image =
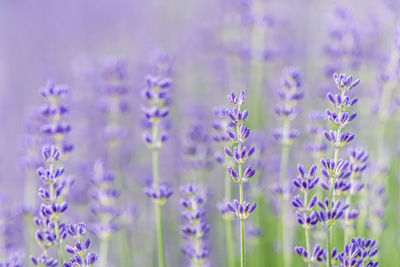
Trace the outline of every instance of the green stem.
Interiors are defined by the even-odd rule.
[[[157,235],[158,255],[158,266],[161,267],[165,267],[166,265],[165,260],[164,249],[163,234],[162,217],[162,213],[161,206],[157,204],[155,204],[155,208],[156,228]]]
[[[60,239],[60,232],[58,219],[56,219],[55,222],[55,231],[57,243],[57,248],[59,260],[62,264],[64,261],[64,251],[61,244]]]
[[[328,250],[327,252],[328,256],[328,260],[327,265],[328,267],[332,267],[332,260],[331,256],[332,244],[332,226],[328,226],[327,229],[327,246]]]
[[[99,256],[100,262],[101,260],[100,266],[105,267],[107,266],[108,250],[108,242],[109,244],[108,238],[102,238],[100,241]]]
[[[241,244],[241,267],[244,267],[245,265],[245,246],[244,248],[245,244],[244,239],[245,241],[244,236],[244,221],[245,220],[241,219],[240,224],[240,228],[241,228],[240,232]]]
[[[158,254],[158,267],[165,267],[166,263],[165,264],[164,243],[163,237],[162,214],[161,205],[156,203],[155,204],[155,209],[156,231],[157,238]],[[158,157],[158,147],[152,149],[152,162],[153,182],[157,188],[159,184],[159,180]],[[152,131],[152,135],[153,143],[158,146],[158,123],[156,122],[153,126]]]
[[[309,233],[310,229],[306,228],[305,229],[305,233],[306,245],[306,249],[308,253],[308,267],[311,267],[311,249]],[[308,193],[306,190],[304,193],[304,204],[303,209],[306,210],[308,205]]]
[[[232,221],[229,219],[225,219],[225,233],[227,253],[227,258],[228,266],[230,267],[234,267],[234,251],[233,240]],[[230,202],[231,198],[231,178],[228,172],[225,172],[225,200]],[[225,161],[226,161],[230,158],[227,156],[225,156]]]
[[[233,244],[234,240],[233,241],[232,225],[232,221],[230,220],[226,220],[225,222],[226,240],[227,252],[227,256],[228,266],[230,267],[234,267],[234,248]]]
[[[287,180],[287,169],[289,157],[290,147],[289,138],[290,126],[290,122],[287,118],[283,122],[282,145],[281,157],[280,166],[280,183],[283,188],[286,188]],[[288,236],[286,230],[286,225],[287,226],[285,218],[286,218],[286,212],[287,196],[284,191],[281,200],[281,208],[280,225],[280,229],[281,229],[280,233],[282,244],[282,262],[284,267],[291,267],[291,254],[288,249]]]
[[[351,223],[349,219],[349,209],[348,209],[345,214],[346,214],[345,219],[344,239],[346,245],[349,241],[349,239],[352,233],[352,227]],[[351,188],[346,198],[346,205],[347,203],[350,207],[351,205],[351,200],[352,202],[351,195]],[[350,183],[352,186],[354,179],[354,172],[352,172],[350,178]]]
[[[310,236],[309,238],[310,233],[310,229],[305,229],[305,235],[306,243],[306,247],[308,254],[308,267],[311,267],[312,266],[311,259],[311,252],[310,247],[311,249],[310,242]]]

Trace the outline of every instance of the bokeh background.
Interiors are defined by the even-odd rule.
[[[101,97],[101,71],[109,58],[119,58],[126,63],[126,85],[129,91],[124,97],[130,108],[123,116],[122,124],[126,131],[118,153],[118,165],[113,171],[118,172],[125,184],[119,205],[130,212],[123,224],[125,230],[115,233],[111,241],[109,266],[155,266],[156,260],[151,201],[143,194],[143,188],[151,176],[150,153],[142,142],[141,108],[145,104],[140,92],[145,86],[144,78],[164,57],[173,82],[170,123],[170,139],[160,155],[162,179],[173,185],[175,194],[165,207],[165,234],[168,266],[183,266],[185,259],[181,252],[179,186],[191,180],[195,174],[186,160],[185,148],[190,141],[188,135],[193,126],[201,124],[209,141],[209,164],[200,171],[204,185],[210,188],[207,215],[211,226],[209,262],[211,266],[226,266],[224,244],[223,221],[215,205],[223,199],[224,168],[215,162],[213,153],[222,149],[212,141],[213,107],[226,104],[226,94],[232,90],[248,89],[246,106],[250,111],[249,127],[254,130],[259,146],[265,147],[258,159],[261,163],[257,182],[248,184],[247,193],[260,202],[252,224],[254,236],[250,234],[247,240],[248,266],[279,266],[278,214],[272,188],[279,176],[280,145],[273,137],[273,131],[282,124],[274,113],[283,70],[294,65],[302,72],[305,96],[300,104],[302,112],[293,124],[302,132],[291,150],[288,167],[288,178],[294,178],[298,161],[308,166],[315,160],[304,147],[310,137],[307,131],[310,110],[326,110],[328,103],[324,95],[335,87],[331,77],[332,70],[349,73],[361,79],[361,83],[352,94],[361,98],[357,107],[359,117],[350,129],[358,136],[354,145],[366,147],[370,153],[369,176],[375,177],[385,188],[384,197],[371,194],[370,199],[382,198],[383,215],[377,219],[381,225],[379,232],[369,231],[369,236],[377,238],[380,246],[379,260],[382,266],[397,266],[399,261],[400,235],[398,153],[399,149],[398,78],[391,76],[389,87],[383,77],[390,70],[399,71],[390,64],[400,64],[399,59],[393,59],[400,51],[399,13],[400,4],[396,1],[249,0],[157,1],[100,0],[74,1],[23,1],[1,0],[0,7],[0,172],[2,227],[2,258],[16,250],[21,255],[27,255],[30,236],[24,231],[23,208],[27,175],[21,160],[27,152],[24,142],[32,111],[44,103],[38,90],[50,79],[59,84],[68,84],[70,91],[66,101],[71,111],[67,118],[72,127],[69,138],[76,148],[65,163],[66,171],[75,177],[75,183],[68,195],[70,206],[66,220],[70,222],[86,221],[90,225],[95,219],[89,208],[90,198],[88,194],[93,162],[105,154],[103,132],[104,116],[98,107]],[[16,229],[10,234],[4,234],[10,221]],[[128,232],[126,243],[120,243],[122,231]],[[301,259],[294,256],[293,266],[301,266]],[[39,253],[39,248],[33,244],[29,253]],[[342,247],[342,236],[335,241],[338,247]],[[295,234],[300,228],[293,224]],[[384,168],[383,174],[374,170]],[[93,236],[94,250],[98,249]]]

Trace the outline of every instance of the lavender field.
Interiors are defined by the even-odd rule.
[[[1,0],[0,6],[0,267],[154,267],[314,267],[319,266],[400,267],[400,47],[400,2],[396,0],[333,1],[303,0],[147,0],[25,1]]]

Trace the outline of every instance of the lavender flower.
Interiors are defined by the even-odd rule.
[[[339,149],[354,139],[355,135],[343,131],[346,126],[357,116],[357,113],[348,114],[348,109],[358,102],[358,98],[351,98],[347,95],[349,91],[355,87],[360,83],[360,79],[354,80],[351,75],[347,76],[344,73],[339,75],[335,73],[333,78],[341,94],[334,95],[328,92],[328,98],[335,110],[333,111],[328,109],[326,112],[329,120],[334,128],[334,130],[322,132],[325,137],[335,149],[334,159],[322,159],[321,164],[323,167],[323,173],[326,178],[326,182],[321,183],[321,186],[329,191],[329,199],[325,200],[325,212],[320,212],[321,220],[327,222],[327,237],[328,251],[331,251],[332,229],[332,224],[343,215],[344,210],[340,208],[339,201],[335,202],[335,196],[344,191],[349,190],[351,186],[345,179],[351,175],[350,162],[339,159]],[[328,267],[332,267],[332,258],[330,253],[328,253]],[[331,207],[328,206],[331,202]],[[346,204],[344,207],[348,207]]]
[[[337,254],[336,258],[340,264],[334,267],[358,266],[375,267],[379,265],[379,261],[373,261],[372,258],[378,253],[378,249],[375,248],[376,240],[367,239],[358,237],[357,239],[352,239],[350,244],[346,244],[344,247],[344,251]]]
[[[89,248],[91,243],[91,239],[87,238],[85,242],[82,241],[85,236],[86,232],[86,225],[83,223],[77,225],[72,224],[67,227],[67,233],[76,240],[74,247],[67,245],[65,247],[66,252],[72,255],[69,262],[64,262],[64,267],[91,267],[97,262],[98,258],[95,253],[87,252]]]
[[[43,253],[40,257],[36,258],[32,256],[31,259],[32,263],[36,266],[43,267],[41,266],[53,267],[58,266],[58,262],[56,259],[49,257],[48,257],[44,254]]]
[[[217,203],[217,208],[220,212],[224,220],[225,226],[225,235],[226,247],[227,263],[229,267],[234,267],[234,261],[235,263],[234,254],[233,239],[232,222],[234,216],[231,211],[227,207],[225,203],[231,199],[232,191],[231,177],[229,172],[225,172],[224,185],[224,201]],[[215,107],[213,111],[215,118],[212,125],[213,129],[214,129],[213,140],[220,145],[221,150],[226,146],[229,150],[231,146],[230,141],[231,138],[227,132],[230,127],[234,127],[235,123],[231,121],[231,119],[227,118],[225,111],[227,109],[224,107]],[[216,151],[215,156],[216,161],[222,165],[226,169],[232,164],[234,163],[231,157],[222,152]]]
[[[304,261],[311,265],[312,262],[322,263],[326,261],[327,255],[325,250],[318,244],[317,243],[314,247],[312,254],[306,249],[304,247],[298,246],[295,247],[295,251],[298,255],[302,257]]]
[[[48,248],[57,246],[59,258],[62,259],[62,244],[66,236],[64,228],[66,226],[60,222],[61,214],[67,210],[68,204],[62,200],[63,191],[66,183],[62,181],[61,178],[64,172],[64,168],[58,165],[58,161],[60,160],[61,154],[55,146],[51,145],[49,146],[43,146],[42,153],[43,157],[47,164],[47,167],[40,167],[37,172],[42,181],[47,186],[44,188],[42,187],[38,189],[40,199],[45,203],[40,206],[39,215],[34,221],[38,229],[35,235],[37,242],[43,249],[44,253],[46,253]],[[38,260],[32,256],[32,263]]]
[[[314,163],[322,157],[323,153],[327,150],[328,146],[324,141],[323,132],[325,129],[324,123],[326,119],[326,115],[322,111],[314,110],[309,113],[309,118],[311,122],[307,127],[307,129],[311,137],[311,140],[305,143],[305,147],[307,151],[311,152]]]
[[[188,168],[194,171],[201,169],[211,168],[211,160],[210,162],[211,154],[211,149],[209,145],[209,137],[205,127],[201,123],[196,123],[190,127],[190,129],[187,135],[187,143],[184,149],[184,153],[187,159],[185,162]]]
[[[183,236],[187,241],[182,248],[183,253],[188,257],[190,264],[189,266],[200,266],[209,253],[207,242],[207,234],[210,230],[210,226],[207,222],[205,214],[204,205],[206,197],[197,184],[188,184],[181,187],[180,190],[184,197],[181,200],[181,204],[184,209],[182,213],[182,220],[183,224],[181,232]]]
[[[360,180],[362,173],[367,169],[367,162],[369,157],[368,153],[365,149],[361,148],[356,149],[351,147],[348,152],[350,160],[351,166],[351,174],[348,183],[350,187],[347,193],[346,202],[347,204],[352,205],[352,197],[361,190],[363,189],[365,184]],[[345,231],[345,242],[348,241],[353,232],[353,227],[354,219],[358,218],[360,213],[358,209],[350,209],[346,212],[345,225],[344,223]],[[366,201],[363,198],[362,201]]]
[[[244,201],[243,192],[243,184],[247,182],[255,174],[255,170],[249,165],[242,173],[243,166],[247,161],[247,160],[255,151],[254,147],[249,148],[243,146],[250,134],[250,130],[243,124],[248,117],[248,111],[246,110],[241,111],[241,108],[245,101],[246,97],[245,92],[241,91],[240,95],[236,96],[233,92],[227,96],[228,101],[234,105],[234,108],[225,110],[226,115],[235,125],[237,129],[228,128],[227,132],[230,137],[232,145],[234,145],[233,150],[227,147],[224,148],[225,154],[229,157],[233,158],[237,166],[237,168],[229,166],[227,169],[234,182],[239,184],[239,194],[240,198],[239,201],[235,200],[233,204],[227,203],[228,209],[232,211],[240,220],[241,253],[241,266],[243,267],[245,263],[244,252],[245,251],[244,244],[244,220],[248,217],[250,213],[254,211],[256,207],[256,203],[250,204]]]
[[[68,92],[68,87],[65,85],[55,85],[52,81],[48,81],[46,86],[42,88],[40,92],[43,97],[47,100],[47,104],[42,107],[41,110],[42,115],[47,119],[47,123],[42,126],[42,132],[51,137],[52,142],[60,151],[64,155],[72,151],[73,145],[69,143],[65,140],[65,135],[69,133],[72,127],[64,120],[64,116],[69,112],[69,108],[67,106],[63,105],[61,100],[65,97]]]
[[[304,97],[304,93],[301,89],[301,73],[295,68],[287,68],[284,72],[284,76],[282,82],[282,86],[278,93],[279,98],[281,103],[275,107],[275,113],[280,117],[283,122],[283,128],[275,131],[274,136],[284,145],[288,145],[292,143],[295,138],[299,135],[299,131],[295,129],[290,129],[290,124],[297,116],[301,111],[298,105],[298,101]]]
[[[312,261],[320,261],[323,250],[319,248],[318,244],[314,250],[317,250],[311,256],[310,250],[311,252],[310,229],[319,222],[320,217],[317,211],[314,210],[318,200],[316,195],[313,195],[309,200],[309,194],[311,190],[313,190],[319,181],[319,177],[316,177],[316,172],[317,168],[316,164],[311,166],[307,173],[306,169],[299,163],[298,168],[299,175],[294,179],[292,183],[297,189],[303,193],[303,198],[299,195],[293,197],[291,202],[293,207],[297,209],[296,213],[297,221],[304,229],[305,232],[306,248],[300,247],[296,247],[295,250],[299,255],[303,257],[304,261],[308,263],[308,266],[312,266]]]
[[[168,133],[160,133],[160,123],[168,116],[169,112],[167,106],[169,98],[169,92],[172,82],[169,78],[146,76],[147,88],[144,89],[143,94],[148,103],[148,107],[143,109],[144,116],[147,123],[151,129],[151,136],[148,132],[144,133],[144,141],[148,147],[152,150],[153,180],[153,184],[149,187],[145,188],[145,192],[148,197],[152,199],[155,204],[155,215],[157,235],[158,251],[158,263],[160,267],[165,267],[164,244],[162,230],[162,220],[161,207],[172,194],[173,193],[167,184],[160,184],[158,166],[158,150],[162,147],[163,143],[167,141],[168,137]]]
[[[100,219],[93,226],[94,233],[100,238],[100,256],[102,257],[101,262],[105,267],[107,263],[108,246],[112,233],[118,231],[119,226],[116,220],[123,211],[118,207],[116,202],[120,194],[119,190],[113,188],[114,175],[105,169],[104,162],[100,160],[96,160],[94,164],[94,175],[92,180],[93,188],[91,194],[93,201],[91,207],[91,211]]]
[[[275,107],[275,112],[280,118],[283,124],[281,129],[276,130],[274,134],[275,138],[279,140],[282,146],[280,164],[280,180],[275,191],[281,195],[280,216],[282,251],[282,265],[285,267],[291,266],[291,262],[292,260],[290,251],[291,243],[290,239],[292,238],[291,234],[287,231],[288,227],[288,222],[290,222],[287,217],[286,202],[289,198],[287,180],[287,167],[291,145],[298,136],[300,132],[296,129],[291,129],[291,123],[301,111],[301,110],[297,103],[304,97],[304,93],[301,88],[301,73],[295,68],[288,68],[284,70],[281,89],[277,92],[281,103]]]
[[[128,93],[128,89],[126,85],[127,71],[126,62],[120,58],[110,58],[105,61],[101,75],[102,79],[101,92],[102,90],[101,103],[101,109],[106,118],[106,126],[104,130],[104,136],[107,141],[110,148],[119,146],[122,138],[126,136],[126,131],[121,125],[124,114],[129,111],[129,105],[126,96]]]

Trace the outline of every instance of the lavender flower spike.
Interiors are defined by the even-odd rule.
[[[257,208],[255,203],[251,205],[244,200],[243,191],[243,184],[247,182],[255,173],[255,171],[250,165],[243,171],[243,166],[255,151],[255,147],[249,148],[243,146],[250,134],[250,129],[243,125],[246,119],[247,119],[249,114],[247,110],[240,110],[245,101],[246,97],[245,92],[241,91],[240,95],[237,95],[233,92],[227,96],[228,101],[236,107],[230,109],[226,109],[225,113],[228,119],[232,122],[233,126],[228,128],[227,132],[230,137],[232,148],[232,150],[227,147],[224,149],[227,156],[232,158],[236,167],[229,166],[227,170],[234,182],[239,184],[239,200],[235,200],[233,204],[227,203],[227,208],[237,216],[240,220],[241,253],[241,266],[244,267],[245,260],[244,258],[245,254],[244,239],[244,220]]]
[[[333,78],[340,93],[333,95],[332,93],[328,93],[327,97],[334,109],[326,111],[328,121],[331,122],[333,130],[328,131],[324,131],[323,135],[335,150],[333,159],[322,159],[321,164],[323,168],[322,172],[327,180],[321,183],[322,187],[329,190],[329,198],[324,201],[319,203],[323,209],[319,214],[320,216],[319,221],[326,222],[327,230],[327,236],[328,252],[332,250],[332,226],[335,220],[343,216],[344,210],[348,208],[348,204],[340,207],[340,201],[336,201],[335,197],[344,191],[349,190],[351,186],[345,179],[351,175],[350,162],[339,159],[339,153],[340,149],[355,138],[355,135],[344,131],[345,127],[356,118],[357,114],[347,112],[359,100],[356,98],[351,98],[346,94],[359,84],[360,80],[355,80],[351,75],[339,74],[334,73]],[[332,256],[330,252],[328,255],[328,267],[332,267]]]
[[[181,200],[181,204],[184,209],[182,215],[183,225],[181,231],[182,236],[186,239],[186,242],[182,248],[183,253],[187,256],[190,262],[191,266],[199,266],[209,254],[207,243],[207,235],[210,229],[210,225],[208,223],[205,215],[204,206],[206,196],[201,191],[197,184],[188,184],[181,187],[180,190],[184,196]]]
[[[292,182],[295,187],[301,192],[303,193],[303,197],[299,195],[292,198],[291,202],[293,207],[297,209],[296,213],[297,221],[303,228],[305,233],[306,248],[296,246],[295,250],[297,254],[299,254],[308,265],[310,267],[314,261],[321,261],[321,257],[325,251],[319,247],[319,245],[315,247],[313,255],[310,254],[311,250],[310,229],[317,224],[320,218],[319,214],[315,209],[318,200],[316,195],[313,195],[309,200],[309,194],[315,187],[318,183],[320,179],[316,176],[317,166],[313,164],[307,171],[303,165],[299,164],[298,169],[299,174]]]
[[[92,267],[97,262],[98,258],[95,253],[87,252],[89,248],[91,243],[91,239],[86,239],[85,242],[82,242],[85,236],[86,232],[86,225],[83,223],[76,225],[72,224],[67,227],[67,233],[76,240],[74,247],[67,245],[65,247],[66,252],[72,256],[69,262],[64,262],[64,267],[72,267],[76,266],[85,267]]]
[[[161,122],[165,120],[169,113],[169,111],[167,107],[169,99],[169,90],[173,82],[168,78],[157,76],[146,76],[147,87],[143,91],[143,95],[149,105],[143,109],[144,118],[151,129],[151,134],[147,132],[144,133],[144,142],[152,152],[152,163],[153,183],[150,187],[145,188],[145,192],[148,197],[152,199],[155,205],[155,214],[157,238],[158,250],[158,261],[159,267],[165,267],[164,243],[163,239],[162,220],[162,212],[161,207],[172,194],[173,193],[167,184],[160,184],[159,178],[158,161],[159,150],[168,138],[168,134],[165,132],[160,132],[162,126]]]

